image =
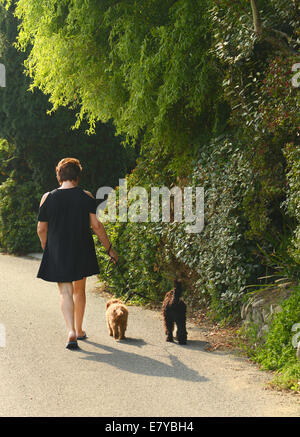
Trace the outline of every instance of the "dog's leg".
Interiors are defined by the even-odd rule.
[[[166,333],[167,336],[166,341],[171,342],[173,342],[173,337],[174,321],[171,319],[167,318],[165,321]]]
[[[113,333],[110,322],[109,321],[107,317],[107,323],[108,331],[110,336],[113,336]]]
[[[123,337],[125,340],[126,336],[125,338],[125,333],[127,328],[128,318],[128,313],[126,313],[124,318],[123,321],[122,328],[123,326]]]
[[[115,324],[113,326],[113,336],[116,341],[119,337],[119,331],[118,326],[119,325]]]
[[[180,345],[182,345],[186,344],[187,339],[186,322],[185,314],[182,314],[176,318],[177,332],[177,338]]]
[[[122,322],[119,327],[119,340],[121,340],[125,339],[126,321],[125,323],[123,322]]]
[[[187,333],[184,327],[183,326],[179,326],[178,328],[177,335],[178,343],[181,345],[185,345],[187,341]]]
[[[174,322],[170,309],[167,305],[167,307],[165,307],[163,311],[164,329],[166,336],[166,341],[171,342],[173,342],[173,336]]]

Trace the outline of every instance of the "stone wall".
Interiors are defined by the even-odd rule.
[[[289,297],[291,292],[290,290],[283,288],[273,288],[271,289],[265,289],[261,291],[253,293],[246,303],[242,306],[241,313],[242,320],[245,326],[252,324],[256,325],[258,329],[257,339],[263,340],[264,335],[269,329],[269,325],[273,315],[281,311],[282,309],[280,305],[281,302]]]

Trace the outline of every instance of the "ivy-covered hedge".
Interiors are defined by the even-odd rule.
[[[127,293],[126,285],[128,284],[130,292],[135,292],[140,293],[148,297],[149,299],[135,295],[132,301],[139,303],[159,302],[165,293],[172,287],[171,278],[165,276],[161,264],[159,263],[160,257],[159,249],[161,244],[161,235],[159,231],[159,227],[151,223],[119,223],[115,225],[106,223],[105,227],[113,246],[116,250],[119,256],[119,269],[111,264],[107,264],[109,259],[105,253],[102,246],[95,237],[96,251],[101,271],[101,278],[107,281],[112,288],[115,295],[125,297]]]
[[[295,217],[297,221],[297,225],[294,231],[294,236],[290,250],[293,257],[298,264],[300,264],[300,146],[296,144],[292,143],[285,146],[285,156],[287,160],[288,167],[287,176],[288,185],[286,205],[287,205],[287,209],[291,216]]]
[[[205,225],[203,231],[197,234],[186,233],[185,223],[111,223],[106,225],[114,246],[120,255],[120,265],[125,275],[131,290],[140,291],[159,300],[171,285],[171,279],[180,274],[184,281],[186,291],[185,298],[190,304],[198,306],[208,301],[213,315],[220,318],[230,318],[236,313],[246,285],[257,277],[260,267],[255,250],[255,244],[245,236],[250,224],[243,209],[243,200],[255,182],[251,169],[242,149],[225,137],[211,143],[202,153],[192,173],[184,182],[185,186],[204,187],[205,197],[204,213],[205,217]],[[146,176],[141,164],[142,171],[137,167],[127,180],[129,188],[138,182],[149,190],[151,177],[150,165]],[[118,293],[122,295],[123,284],[117,270],[112,270],[111,280]],[[102,276],[105,280],[104,270],[108,259],[103,254],[102,249],[98,248],[99,259],[102,266]],[[183,189],[183,181],[178,180],[179,183]]]

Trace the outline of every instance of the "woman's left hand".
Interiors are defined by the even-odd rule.
[[[118,261],[118,256],[114,249],[112,247],[109,252],[109,256],[110,256],[112,261],[116,264]]]

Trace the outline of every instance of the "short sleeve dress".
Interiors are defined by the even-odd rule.
[[[50,192],[39,210],[38,221],[44,222],[48,222],[48,231],[47,240],[37,277],[49,282],[72,282],[99,273],[99,268],[96,256],[93,238],[90,227],[90,213],[96,213],[96,200],[88,195],[79,187],[65,189],[57,189]]]

